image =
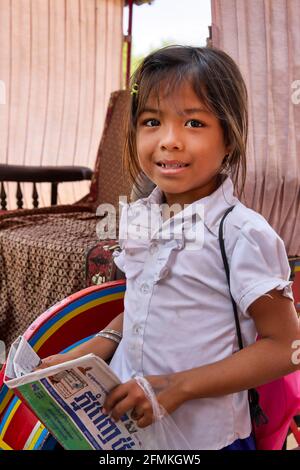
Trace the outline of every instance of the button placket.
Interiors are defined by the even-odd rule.
[[[169,273],[169,269],[166,265],[165,267],[163,267],[159,274],[161,280],[162,279],[163,279],[167,277]]]
[[[152,288],[152,284],[150,280],[150,275],[146,268],[143,274],[143,278],[139,281],[138,288],[140,293],[139,298],[139,307],[138,316],[136,316],[136,321],[133,323],[131,332],[132,338],[131,337],[132,345],[132,350],[134,357],[134,362],[136,370],[140,371],[142,367],[143,347],[143,341],[145,325],[146,320],[149,308],[149,304],[151,299]]]
[[[154,285],[159,279],[162,279],[168,276],[170,270],[167,265],[171,252],[182,248],[182,246],[180,246],[181,240],[173,240],[175,239],[163,242],[152,240],[148,249],[148,255],[146,258],[142,275],[138,282],[139,296],[140,301],[138,322],[135,323],[132,327],[132,343],[136,369],[140,371],[142,367],[143,347],[143,342],[145,323],[149,309],[149,305],[151,301],[151,297]]]
[[[170,267],[168,264],[171,254],[173,250],[182,250],[183,246],[182,240],[177,240],[173,239],[161,246],[156,259],[156,270],[154,278],[155,283],[161,279],[165,279],[169,275],[170,271]]]
[[[157,242],[151,242],[149,251],[151,255],[152,255],[157,253],[159,249],[158,244]]]
[[[142,325],[137,325],[136,323],[133,328],[133,332],[132,347],[133,351],[135,368],[137,371],[141,370],[142,366],[143,346],[143,329]]]
[[[136,334],[140,334],[142,331],[142,326],[139,324],[135,324],[133,328],[134,333]]]

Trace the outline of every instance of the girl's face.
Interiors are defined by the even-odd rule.
[[[163,93],[159,96],[159,100],[154,96],[150,96],[143,111],[138,118],[137,127],[137,149],[140,166],[144,172],[165,194],[168,205],[178,203],[182,205],[191,203],[212,193],[217,187],[217,177],[225,155],[229,152],[230,148],[225,146],[222,128],[218,119],[205,107],[193,90],[190,84],[186,82],[181,85],[171,94],[165,97]]]

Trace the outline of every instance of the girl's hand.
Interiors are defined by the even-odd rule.
[[[154,420],[151,402],[148,399],[142,389],[134,379],[131,380],[118,386],[112,390],[106,398],[103,409],[104,413],[110,414],[116,422],[122,416],[132,409],[131,418],[135,420],[141,429],[151,424]],[[180,385],[180,373],[161,376],[151,376],[145,377],[151,385],[156,395],[158,402],[169,415],[171,413],[186,400],[184,393]]]
[[[70,360],[73,359],[75,359],[66,353],[63,354],[58,354],[49,356],[43,359],[41,363],[35,370],[39,370],[42,369],[62,363]]]

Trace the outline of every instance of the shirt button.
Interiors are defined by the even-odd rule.
[[[145,283],[142,283],[140,287],[141,292],[145,294],[149,293],[150,292],[150,288],[149,284]]]
[[[139,334],[141,331],[141,326],[139,325],[135,325],[133,329],[136,334]]]

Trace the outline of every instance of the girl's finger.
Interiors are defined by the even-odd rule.
[[[132,419],[137,421],[137,420],[141,419],[141,418],[144,414],[144,409],[142,407],[136,406],[135,407],[132,411],[131,416]]]
[[[153,423],[153,415],[150,413],[146,413],[148,414],[144,414],[141,418],[136,421],[136,423],[139,428],[143,428],[148,426]]]
[[[113,389],[107,396],[104,402],[103,408],[103,412],[109,414],[111,411],[119,401],[123,399],[127,396],[127,392],[122,385],[120,385]]]
[[[50,366],[51,364],[51,360],[47,358],[48,359],[42,359],[38,366],[34,369],[37,370],[38,370],[46,368]]]
[[[111,411],[111,417],[116,421],[118,421],[121,417],[122,416],[132,409],[133,409],[136,404],[134,401],[133,397],[132,397],[128,395],[114,406]]]
[[[41,360],[40,364],[37,366],[36,370],[42,369],[55,365],[62,363],[70,359],[69,357],[64,355],[65,354],[59,354],[55,355],[49,356]]]
[[[132,406],[125,411],[134,408],[135,404],[139,403],[145,399],[144,393],[137,383],[132,380],[124,384],[118,386],[112,390],[106,398],[103,408],[109,413],[113,409],[117,403],[123,399],[128,395],[128,396],[132,397]]]

